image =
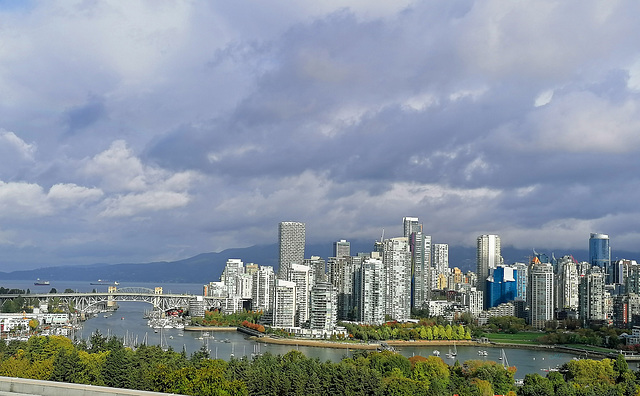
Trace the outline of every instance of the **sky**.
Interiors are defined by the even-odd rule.
[[[609,233],[612,248],[639,252],[640,139],[640,1],[545,0],[323,1],[266,0],[256,1],[5,1],[0,3],[0,272],[60,265],[175,260],[224,249],[276,243],[279,221],[305,221],[308,244],[344,239],[371,240],[402,235],[402,217],[419,217],[435,243],[474,247],[478,234],[498,233],[504,246],[542,251],[587,249],[590,232]]]

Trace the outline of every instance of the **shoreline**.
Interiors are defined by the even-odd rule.
[[[237,331],[238,327],[228,327],[208,326],[185,326],[183,331],[214,331],[218,332],[227,331]]]
[[[554,351],[571,355],[592,358],[614,358],[615,352],[606,353],[587,350],[558,345],[534,345],[502,343],[485,343],[469,340],[459,340],[453,341],[439,340],[435,341],[431,340],[415,340],[411,341],[399,340],[388,340],[383,342],[392,347],[426,347],[449,346],[453,345],[489,348],[499,348],[526,349],[544,351]],[[349,343],[334,341],[294,338],[273,338],[269,336],[251,336],[250,339],[259,342],[284,345],[295,345],[313,347],[341,349],[350,349],[375,350],[381,346],[381,342],[371,343]],[[639,358],[629,356],[625,356],[626,360],[631,361],[640,360]]]

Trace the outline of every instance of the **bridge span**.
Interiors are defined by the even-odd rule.
[[[126,302],[135,301],[148,303],[153,305],[154,309],[164,310],[168,310],[176,308],[188,308],[190,302],[199,301],[207,308],[215,308],[220,309],[223,305],[224,298],[200,296],[189,294],[163,294],[155,290],[144,288],[127,287],[119,289],[110,288],[109,292],[74,293],[35,293],[16,295],[18,294],[0,294],[0,305],[9,300],[19,297],[30,299],[34,302],[51,304],[53,302],[61,304],[66,304],[72,310],[82,313],[86,313],[88,309],[97,305],[118,302]]]

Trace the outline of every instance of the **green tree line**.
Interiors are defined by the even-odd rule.
[[[388,322],[381,325],[359,325],[345,322],[339,324],[346,328],[350,338],[362,340],[445,340],[467,340],[471,339],[471,331],[462,325],[441,325],[422,323],[408,323]]]
[[[244,358],[227,361],[210,359],[207,350],[199,350],[188,357],[184,351],[163,350],[157,346],[141,346],[135,349],[125,348],[121,340],[114,337],[107,338],[96,332],[88,342],[74,344],[67,338],[55,336],[32,337],[27,341],[12,341],[7,344],[0,342],[0,375],[192,395],[449,395],[474,396],[499,394],[516,396],[550,395],[587,396],[611,395],[628,396],[638,394],[638,379],[636,373],[630,370],[621,355],[616,359],[570,361],[558,372],[552,372],[546,378],[536,374],[526,376],[523,386],[517,388],[514,383],[515,367],[507,368],[493,362],[472,360],[450,366],[436,356],[406,358],[394,352],[359,352],[338,362],[308,358],[298,351],[293,351],[281,356],[267,353],[250,359]]]

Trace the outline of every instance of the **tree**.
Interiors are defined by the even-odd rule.
[[[523,386],[520,387],[517,392],[518,396],[555,396],[554,389],[552,383],[548,379],[543,377],[536,373],[537,374],[527,374],[524,379]]]
[[[35,331],[39,325],[39,321],[36,319],[34,318],[29,320],[29,326],[31,330],[31,331]]]

